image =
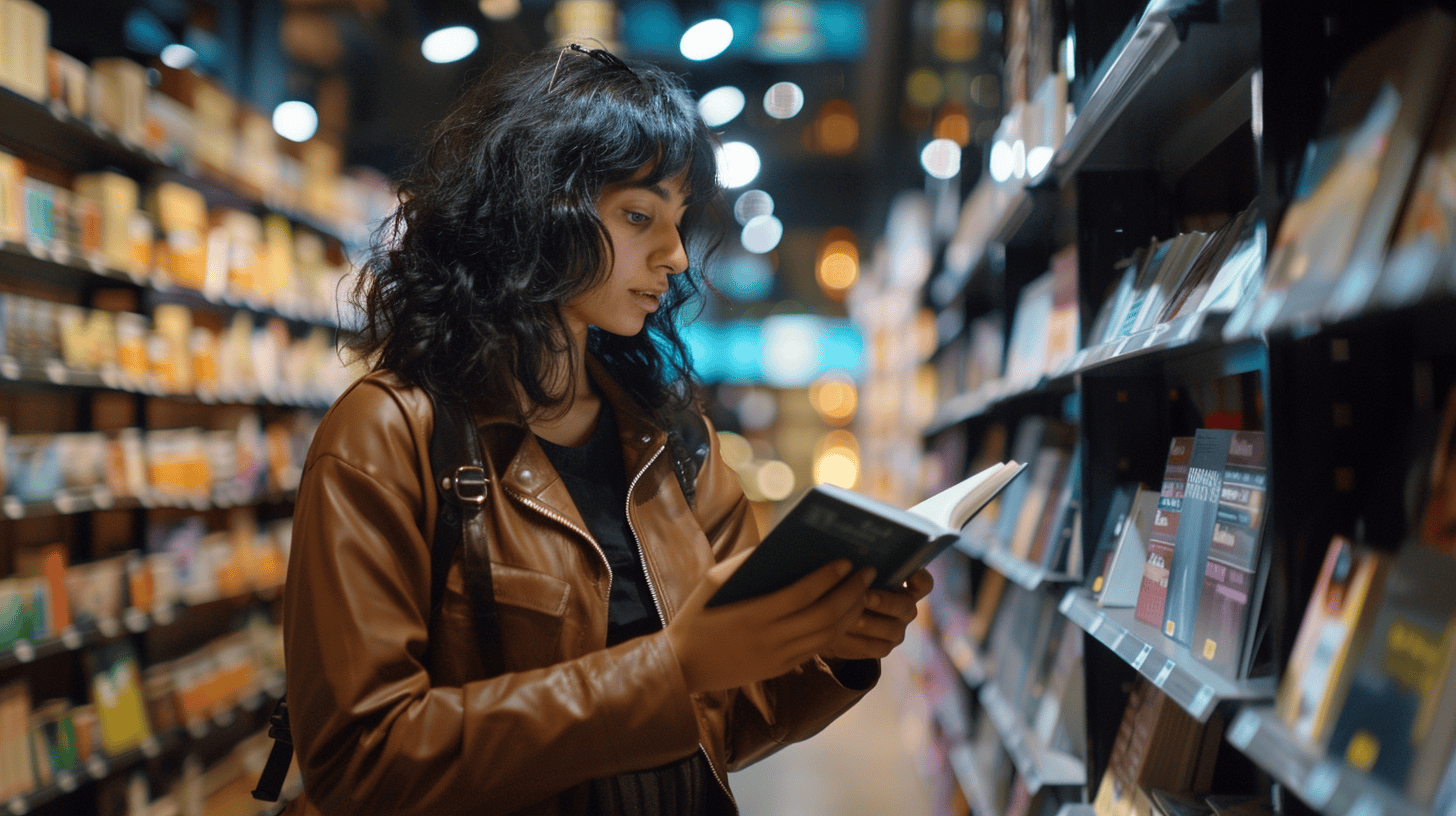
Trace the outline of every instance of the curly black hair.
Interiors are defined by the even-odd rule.
[[[570,404],[572,392],[552,393],[546,384],[572,381],[562,375],[574,361],[561,306],[602,282],[610,272],[611,242],[594,204],[605,187],[647,171],[639,183],[647,185],[684,175],[687,206],[679,228],[690,256],[689,272],[670,277],[670,289],[637,336],[622,337],[591,327],[586,348],[659,425],[696,399],[700,390],[679,327],[682,310],[705,288],[702,267],[722,236],[715,152],[718,141],[702,120],[681,79],[650,63],[601,58],[579,49],[549,50],[525,56],[513,65],[500,65],[472,85],[436,128],[422,156],[399,186],[401,203],[362,268],[353,294],[364,324],[349,344],[376,368],[389,370],[441,400],[488,406],[526,421]],[[522,410],[512,383],[518,384],[530,407]]]

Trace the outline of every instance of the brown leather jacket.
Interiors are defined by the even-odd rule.
[[[456,553],[438,615],[431,622],[429,561],[438,493],[428,486],[432,408],[425,394],[385,372],[362,377],[336,402],[315,434],[298,494],[284,604],[287,686],[293,735],[307,798],[291,804],[289,814],[584,814],[589,779],[658,766],[704,750],[718,783],[713,812],[735,813],[726,774],[817,732],[857,701],[879,676],[876,662],[836,667],[849,689],[818,659],[769,682],[725,693],[689,694],[668,638],[661,632],[605,648],[611,570],[533,435],[516,423],[480,416],[489,485],[489,543],[506,672],[486,678]],[[711,564],[759,541],[747,501],[710,432],[712,447],[698,478],[696,504],[688,507],[664,449],[665,434],[642,419],[639,410],[593,364],[593,377],[617,413],[629,483],[628,511],[661,616],[670,619]]]

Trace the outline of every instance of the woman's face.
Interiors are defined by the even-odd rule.
[[[610,273],[600,285],[565,305],[563,311],[570,329],[580,338],[584,338],[587,326],[594,326],[620,336],[634,336],[642,330],[647,315],[657,310],[668,288],[669,277],[687,270],[689,260],[678,228],[687,206],[683,188],[685,176],[679,175],[648,187],[640,181],[648,173],[645,168],[631,179],[606,187],[597,201],[597,210],[611,240]]]

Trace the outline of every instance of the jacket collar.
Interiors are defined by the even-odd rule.
[[[541,498],[543,491],[560,480],[533,433],[516,418],[500,414],[478,414],[477,419],[486,453],[486,460],[503,486],[518,493]],[[649,421],[640,405],[613,380],[604,367],[594,356],[588,355],[586,361],[588,373],[599,392],[614,410],[629,484],[666,441],[667,434]]]

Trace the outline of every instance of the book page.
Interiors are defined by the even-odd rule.
[[[950,487],[910,508],[910,512],[941,525],[951,531],[957,531],[1025,466],[1012,461],[994,465]]]

